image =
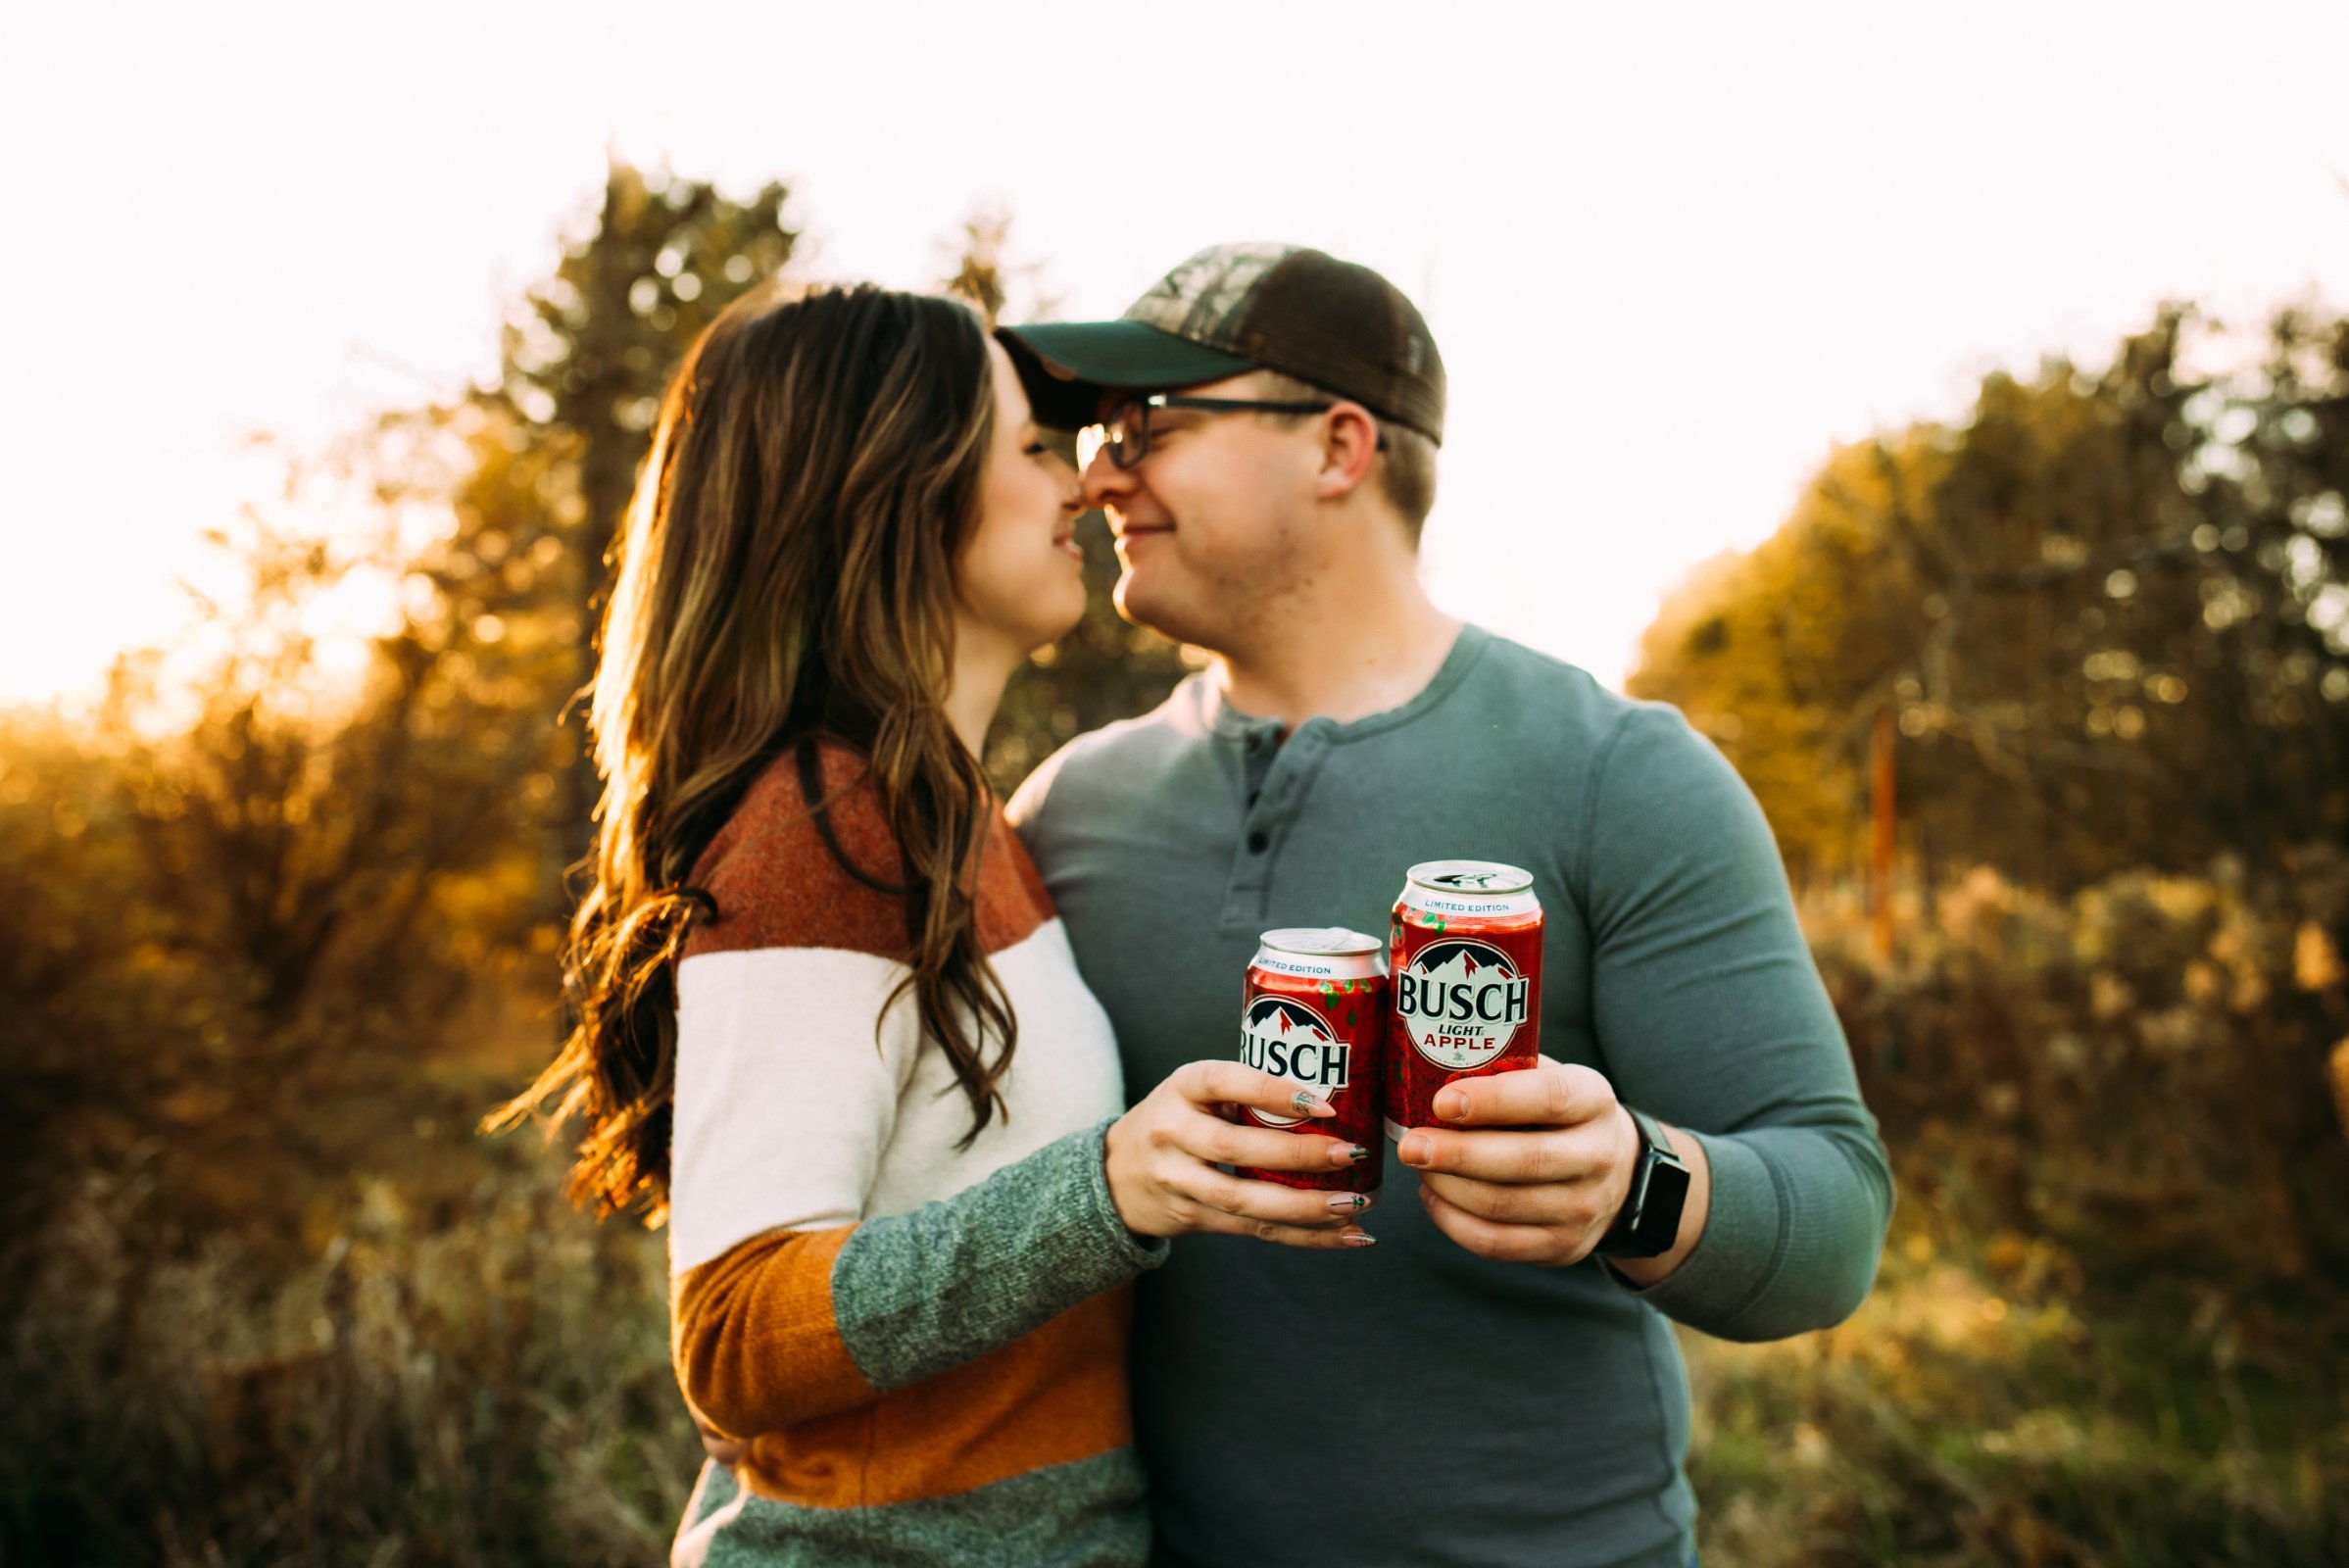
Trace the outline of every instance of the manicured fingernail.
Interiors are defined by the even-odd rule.
[[[1466,1093],[1446,1088],[1435,1098],[1433,1108],[1436,1114],[1447,1120],[1457,1120],[1467,1112],[1468,1102]]]
[[[1308,1091],[1299,1090],[1293,1096],[1293,1106],[1297,1115],[1335,1116],[1335,1108],[1326,1101]]]
[[[1354,1145],[1347,1150],[1348,1164],[1359,1164],[1368,1160],[1373,1156],[1374,1150],[1366,1146]]]
[[[1357,1228],[1352,1228],[1343,1233],[1342,1239],[1346,1246],[1357,1248],[1369,1248],[1376,1245],[1376,1238]]]
[[[1407,1165],[1417,1166],[1425,1163],[1429,1156],[1430,1145],[1428,1140],[1415,1134],[1404,1138],[1397,1146],[1397,1157]]]
[[[1358,1211],[1369,1206],[1370,1200],[1366,1196],[1358,1193],[1333,1195],[1328,1200],[1328,1207],[1334,1211]]]

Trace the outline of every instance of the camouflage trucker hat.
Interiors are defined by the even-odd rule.
[[[1441,444],[1445,398],[1445,374],[1428,326],[1412,303],[1380,273],[1319,251],[1278,244],[1231,244],[1204,249],[1177,267],[1113,321],[1038,323],[998,329],[998,336],[1011,353],[1041,424],[1071,430],[1097,421],[1103,392],[1171,390],[1261,368],[1282,372],[1347,398]]]

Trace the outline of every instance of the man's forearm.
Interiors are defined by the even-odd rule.
[[[1646,1282],[1631,1272],[1636,1260],[1608,1261],[1623,1281],[1674,1320],[1716,1337],[1743,1341],[1771,1340],[1833,1326],[1855,1310],[1873,1282],[1891,1203],[1890,1180],[1877,1140],[1857,1126],[1775,1126],[1723,1135],[1673,1130],[1675,1147],[1698,1143],[1708,1160],[1707,1217],[1692,1242],[1685,1223],[1678,1265]]]

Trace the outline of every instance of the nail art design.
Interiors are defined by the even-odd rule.
[[[1352,1145],[1347,1152],[1349,1162],[1353,1164],[1359,1164],[1371,1158],[1372,1151],[1369,1147],[1362,1145]]]
[[[1376,1238],[1367,1233],[1357,1229],[1345,1233],[1343,1239],[1346,1245],[1356,1248],[1369,1248],[1376,1245]]]
[[[1328,1205],[1332,1210],[1346,1210],[1358,1211],[1369,1206],[1369,1199],[1364,1195],[1357,1193],[1336,1194],[1329,1199]]]
[[[1299,1090],[1293,1097],[1293,1106],[1297,1114],[1302,1116],[1310,1113],[1314,1102],[1314,1098],[1309,1091]]]

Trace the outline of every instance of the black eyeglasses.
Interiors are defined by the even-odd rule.
[[[1329,401],[1275,401],[1201,397],[1174,394],[1158,394],[1128,399],[1118,405],[1102,422],[1103,446],[1115,467],[1131,470],[1149,454],[1150,418],[1152,410],[1175,409],[1207,412],[1252,412],[1299,415],[1325,412],[1337,405]],[[1378,445],[1386,447],[1382,431]]]

